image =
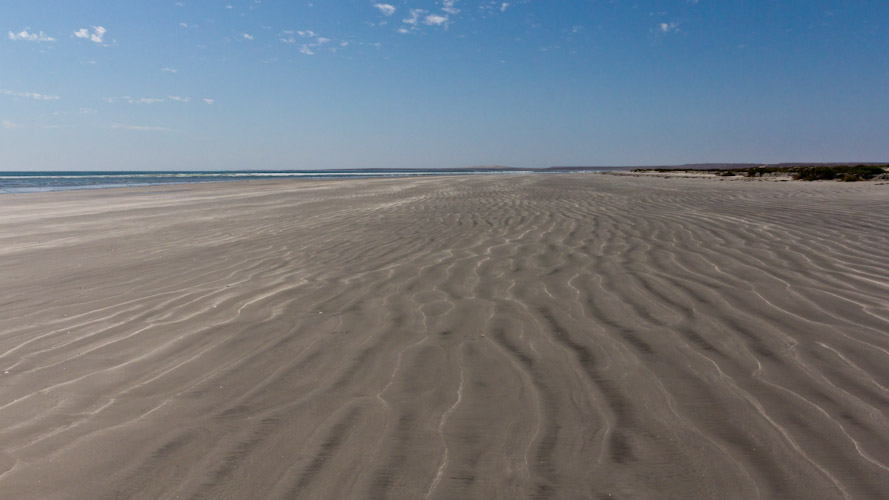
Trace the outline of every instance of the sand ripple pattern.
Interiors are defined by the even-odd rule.
[[[889,189],[874,184],[758,183],[625,178],[597,175],[536,175],[345,181],[271,181],[5,196],[0,205],[0,499],[627,499],[654,498],[786,499],[886,498],[889,491]]]

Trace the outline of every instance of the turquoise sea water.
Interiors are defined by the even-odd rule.
[[[430,176],[502,173],[529,173],[530,171],[513,170],[505,171],[475,170],[421,170],[354,170],[298,171],[170,171],[65,172],[0,172],[0,193],[15,193],[136,186],[259,179],[302,178],[327,179],[342,178]]]

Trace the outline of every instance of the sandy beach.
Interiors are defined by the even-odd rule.
[[[872,183],[730,182],[575,174],[320,181],[254,181],[0,196],[0,499],[878,499],[889,493],[889,187]]]

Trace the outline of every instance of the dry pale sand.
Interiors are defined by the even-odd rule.
[[[889,494],[889,188],[871,183],[743,183],[586,175],[497,176],[384,180],[234,183],[1,196],[0,213],[0,496],[4,499],[423,499],[626,499],[887,498]]]

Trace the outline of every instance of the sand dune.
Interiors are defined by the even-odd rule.
[[[248,182],[0,196],[0,499],[352,499],[886,498],[889,490],[889,189],[870,183],[733,183],[688,179],[646,179],[589,175],[503,175],[385,180]]]

